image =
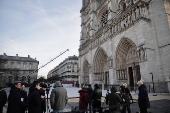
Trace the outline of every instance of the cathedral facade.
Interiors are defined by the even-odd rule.
[[[82,0],[82,9],[80,10],[81,16],[81,31],[79,53],[80,76],[79,80],[81,84],[90,84],[94,85],[96,83],[103,85],[101,86],[126,83],[133,89],[137,88],[136,81],[142,80],[146,84],[150,91],[163,92],[167,92],[168,88],[165,79],[170,76],[170,0]]]

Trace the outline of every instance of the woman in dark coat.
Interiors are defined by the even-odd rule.
[[[150,104],[147,90],[146,86],[144,85],[142,81],[138,81],[137,83],[139,87],[138,90],[139,90],[138,99],[139,109],[140,107],[140,113],[147,113],[147,108],[150,108]]]
[[[0,113],[4,112],[3,111],[3,107],[5,104],[7,100],[7,95],[5,90],[0,87]]]
[[[38,90],[40,87],[40,83],[38,81],[34,81],[32,86],[29,88],[28,103],[28,113],[42,113],[41,102],[42,104],[42,98],[45,98],[43,96],[41,97]]]
[[[80,97],[79,100],[79,109],[82,110],[87,110],[88,102],[88,97],[87,92],[85,88],[81,88],[83,89],[79,90]]]

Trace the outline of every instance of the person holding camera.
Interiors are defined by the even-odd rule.
[[[47,88],[47,85],[46,84],[42,84],[40,89],[39,90],[40,95],[44,96],[44,100],[43,98],[41,105],[42,111],[42,113],[44,113],[46,112],[46,103],[45,92]]]
[[[128,88],[127,89],[127,84],[125,83],[119,87],[121,88],[120,92],[123,106],[121,113],[126,113],[126,109],[128,112],[129,113],[131,113],[130,106],[130,95],[129,97],[130,93],[130,92]]]

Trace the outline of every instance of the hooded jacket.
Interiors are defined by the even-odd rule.
[[[87,91],[84,89],[80,90],[79,91],[80,96],[79,101],[79,109],[82,110],[86,110],[88,105],[88,98]]]
[[[67,92],[65,88],[63,87],[62,86],[60,81],[56,81],[53,87],[54,88],[51,93],[50,98],[50,100],[51,108],[55,110],[63,110],[64,109],[66,104],[67,104],[68,97],[67,96]]]
[[[41,105],[42,101],[42,100],[38,91],[39,90],[34,87],[32,85],[29,89],[28,102],[28,113],[41,113],[42,111]]]

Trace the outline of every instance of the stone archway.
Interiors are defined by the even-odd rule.
[[[103,49],[99,47],[96,51],[95,55],[94,56],[93,63],[93,67],[94,81],[98,82],[99,83],[109,84],[109,74],[107,68],[107,59],[108,57],[106,53]]]
[[[141,79],[140,70],[139,61],[140,59],[138,54],[137,47],[133,41],[128,38],[122,38],[119,43],[116,49],[116,70],[117,80],[121,82],[126,82],[130,85],[131,89],[133,89],[137,81]]]
[[[83,64],[83,76],[84,82],[85,84],[89,84],[89,64],[87,60],[85,60]]]

